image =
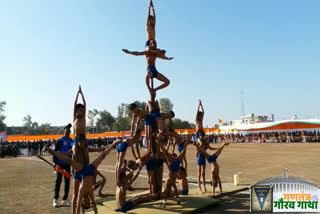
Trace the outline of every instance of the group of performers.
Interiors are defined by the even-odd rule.
[[[155,38],[155,28],[156,18],[152,0],[150,0],[148,12],[147,25],[147,40],[144,52],[133,52],[123,49],[125,53],[136,55],[145,55],[147,60],[147,69],[146,82],[150,95],[150,99],[143,110],[134,103],[130,104],[129,108],[132,113],[131,132],[131,136],[123,140],[116,140],[109,146],[101,148],[89,148],[86,142],[86,103],[80,86],[75,100],[73,125],[75,137],[73,141],[69,138],[71,125],[65,127],[65,136],[59,140],[60,142],[55,149],[45,147],[43,152],[49,152],[59,160],[55,163],[62,165],[70,165],[73,169],[73,185],[72,214],[83,212],[90,207],[90,200],[95,214],[97,210],[93,191],[100,187],[99,195],[103,196],[101,190],[104,185],[106,180],[102,174],[98,171],[98,166],[113,148],[117,150],[117,162],[115,167],[116,185],[116,199],[118,207],[117,211],[125,212],[131,209],[137,204],[143,203],[153,200],[163,199],[162,207],[165,208],[168,197],[176,196],[177,204],[180,204],[179,194],[188,195],[187,166],[187,161],[186,154],[188,145],[193,144],[196,150],[198,169],[198,181],[200,192],[206,192],[205,179],[205,174],[206,158],[211,165],[211,182],[213,189],[213,195],[218,184],[222,193],[221,181],[219,175],[219,167],[216,161],[222,150],[226,144],[219,148],[211,148],[206,140],[203,125],[204,110],[200,99],[196,116],[196,133],[192,141],[192,133],[185,136],[177,134],[172,127],[172,120],[175,116],[174,111],[166,112],[160,112],[159,102],[156,99],[156,95],[159,90],[168,86],[170,82],[164,75],[158,72],[155,66],[156,57],[168,60],[174,59],[165,56],[166,51],[158,49]],[[132,189],[131,185],[138,178],[142,168],[146,164],[150,193],[145,195],[138,196],[129,200],[126,199],[126,191]],[[140,123],[144,120],[144,127],[147,146],[145,154],[140,155],[139,141],[141,134]],[[162,191],[162,187],[163,167],[164,163],[168,166],[169,174],[165,182],[164,191]],[[101,152],[99,156],[92,162],[89,161],[89,152]],[[126,160],[127,147],[131,147],[134,160]],[[163,83],[154,89],[153,82],[154,77]],[[56,205],[60,190],[56,188],[54,199],[54,205]],[[206,153],[207,149],[213,150],[217,150],[213,155]],[[83,104],[78,104],[78,96],[81,95],[83,100]],[[97,174],[103,178],[100,182],[96,182]],[[202,176],[203,191],[199,180]],[[179,191],[176,185],[177,179],[179,184]],[[68,195],[65,191],[64,202]],[[60,188],[61,176],[60,177],[59,186]],[[175,152],[176,145],[178,152]]]

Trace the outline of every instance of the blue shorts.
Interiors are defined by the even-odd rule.
[[[188,195],[188,190],[179,190],[180,194],[183,195]]]
[[[73,139],[72,146],[77,145],[77,137],[76,137]],[[88,143],[86,141],[85,143],[85,147],[87,148],[88,147]]]
[[[180,170],[180,163],[179,159],[175,159],[171,165],[170,164],[170,169],[168,169],[172,172],[176,172]]]
[[[126,142],[122,142],[118,144],[117,147],[117,151],[118,153],[122,152],[126,152],[128,145]]]
[[[195,141],[198,141],[199,137],[199,133],[197,131],[194,136],[195,137]]]
[[[155,161],[153,160],[149,160],[146,164],[146,170],[149,171],[154,171],[155,165]]]
[[[199,153],[197,157],[197,164],[198,166],[205,165],[206,165],[206,160],[204,155],[200,153]]]
[[[214,155],[209,156],[207,159],[209,163],[216,162],[217,157],[214,153]]]
[[[90,176],[94,176],[95,172],[96,169],[94,165],[90,164],[89,165],[85,165],[79,173],[82,179],[85,177]]]
[[[149,126],[153,126],[155,123],[154,117],[149,114],[149,115],[145,117],[144,121],[144,125]]]
[[[181,153],[184,147],[184,143],[186,142],[183,142],[180,146],[178,143],[177,148],[179,153]]]
[[[152,77],[155,78],[157,77],[158,73],[158,72],[155,66],[148,66],[147,69],[148,72],[149,70],[152,74]]]
[[[163,161],[164,163],[163,159],[158,159],[157,161],[157,165],[161,168],[163,168]]]
[[[74,171],[73,174],[73,179],[75,180],[77,180],[81,181],[82,179],[80,173],[76,171]]]
[[[160,111],[161,110],[154,110],[150,112],[150,115],[155,119],[156,119],[161,116]]]
[[[146,49],[150,44],[150,41],[146,41],[145,46]]]
[[[122,207],[115,210],[115,211],[120,212],[125,212],[132,209],[134,205],[133,205],[132,201],[129,200],[125,202]]]

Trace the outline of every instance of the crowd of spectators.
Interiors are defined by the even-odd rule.
[[[261,132],[257,133],[237,134],[221,134],[210,136],[209,134],[209,141],[212,142],[223,142],[246,143],[300,143],[298,142],[307,143],[313,143],[320,142],[320,132],[312,131],[295,131],[291,132]]]
[[[214,143],[221,143],[225,142],[238,143],[285,143],[300,142],[304,143],[309,142],[320,142],[320,132],[312,131],[296,131],[294,132],[265,132],[242,134],[207,134],[206,136],[207,142]],[[4,142],[0,143],[0,155],[2,158],[6,156],[27,156],[42,155],[42,151],[44,146],[53,147],[56,141],[54,140],[41,140],[39,141],[33,141],[11,142]],[[112,137],[106,137],[108,138],[103,138],[87,139],[88,146],[92,147],[97,148],[109,145],[118,138]],[[143,145],[143,136],[140,141],[141,148]]]
[[[14,156],[12,157],[21,156],[29,156],[42,155],[43,146],[54,147],[56,140],[41,140],[39,141],[31,141],[9,142],[4,142],[0,143],[0,155],[2,158],[6,156]],[[88,139],[86,140],[87,144],[91,147],[98,148],[112,144],[112,142],[118,138],[113,137],[109,137],[107,138],[102,138]],[[142,147],[142,138],[140,142],[141,144]]]

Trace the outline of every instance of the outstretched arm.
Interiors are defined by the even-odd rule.
[[[163,54],[158,54],[157,57],[165,60],[171,60],[175,58],[172,57],[168,57]]]
[[[128,182],[127,187],[127,188],[131,186],[133,182],[137,179],[141,171],[141,167],[139,167],[139,169],[132,179]]]
[[[211,150],[218,150],[218,148],[211,147],[209,143],[208,145],[208,149]]]
[[[122,51],[128,54],[135,55],[135,56],[146,55],[146,51],[139,52],[137,51],[129,51],[126,49],[122,49]]]

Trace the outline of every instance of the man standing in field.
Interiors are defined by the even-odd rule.
[[[72,140],[70,137],[70,132],[71,124],[68,124],[68,125],[64,127],[64,136],[59,139],[56,144],[54,149],[55,151],[64,152],[68,152],[72,147]],[[60,187],[62,180],[62,174],[60,173],[56,173],[56,179],[54,193],[53,206],[56,207],[58,202]],[[68,199],[70,183],[70,179],[65,177],[64,181],[65,185],[64,190],[64,194],[62,204],[65,205],[69,205],[71,204],[69,200]],[[57,159],[59,158],[53,157],[53,162],[59,167],[70,173],[71,169],[70,170],[70,166],[67,162]]]

